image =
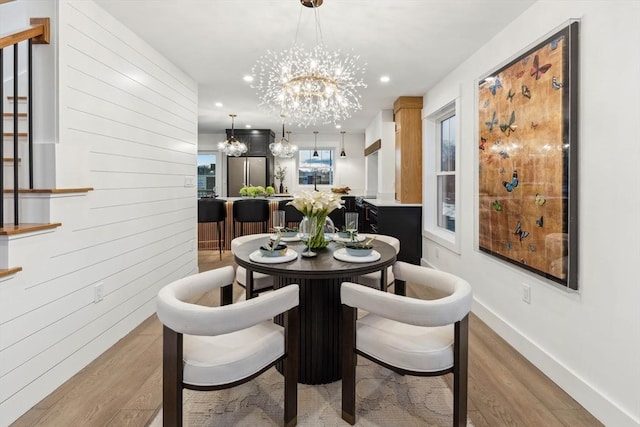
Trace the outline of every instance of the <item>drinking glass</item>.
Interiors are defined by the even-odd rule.
[[[273,223],[273,228],[275,229],[278,234],[280,234],[282,229],[285,228],[285,211],[283,210],[275,210],[272,217]]]
[[[306,246],[305,250],[301,254],[301,256],[306,257],[312,257],[316,256],[316,253],[312,251],[309,246],[309,241],[311,236],[315,231],[317,227],[317,217],[304,217],[302,221],[300,222],[298,230],[298,235],[302,241]]]
[[[354,240],[358,230],[358,212],[345,212],[345,229],[349,234],[352,241]]]

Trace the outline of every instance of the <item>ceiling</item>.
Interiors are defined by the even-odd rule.
[[[272,129],[277,132],[282,127],[281,118],[260,107],[257,94],[243,78],[267,50],[280,51],[287,49],[294,40],[310,47],[315,43],[314,9],[301,6],[299,0],[95,0],[104,8],[197,82],[199,97],[198,129],[200,133],[223,133],[231,124],[230,113],[237,113],[236,128]],[[364,80],[368,87],[360,89],[362,110],[356,112],[342,124],[342,131],[362,133],[380,110],[391,109],[398,96],[420,96],[500,31],[536,0],[324,0],[324,4],[317,9],[323,42],[327,48],[359,56],[359,64],[366,64]],[[321,125],[310,128],[291,127],[292,133],[337,132],[334,125]],[[382,75],[390,76],[388,84],[379,82]],[[216,102],[224,105],[216,108]]]

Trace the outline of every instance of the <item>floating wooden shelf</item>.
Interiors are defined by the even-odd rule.
[[[79,188],[67,188],[45,189],[23,189],[25,188],[18,189],[18,192],[24,194],[55,194],[78,193],[85,193],[90,191],[94,191],[92,187],[83,187]],[[6,193],[12,193],[13,189],[8,188],[3,190]]]
[[[56,228],[61,226],[61,223],[44,223],[40,224],[30,223],[26,223],[17,225],[9,224],[4,224],[2,228],[0,228],[0,236],[8,236],[15,235],[24,234],[37,231],[41,231]]]
[[[21,271],[22,271],[22,267],[12,267],[14,268],[4,269],[0,269],[0,278],[6,277],[17,273]]]

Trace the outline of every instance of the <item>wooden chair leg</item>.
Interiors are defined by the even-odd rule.
[[[222,244],[223,240],[221,226],[220,222],[218,222],[216,223],[217,227],[219,244],[219,251],[220,261],[222,258]]]
[[[356,309],[346,305],[342,305],[342,319],[343,331],[341,355],[342,387],[342,418],[351,425],[355,424],[356,419],[355,414],[355,380],[357,356],[355,352],[356,328]]]
[[[468,328],[469,316],[467,315],[461,320],[455,323],[454,332],[454,373],[453,390],[454,404],[453,423],[454,427],[465,427],[467,424],[467,399],[468,377]]]
[[[163,426],[171,426],[182,427],[183,413],[183,335],[176,332],[165,326],[163,328]]]
[[[395,278],[394,283],[394,292],[397,296],[398,295],[406,296],[406,282]]]
[[[221,305],[229,305],[233,303],[233,285],[231,284],[227,285],[220,288],[220,297]]]
[[[298,307],[296,306],[287,312],[284,317],[285,333],[285,350],[287,355],[284,364],[284,427],[294,427],[297,423],[297,389],[299,362],[299,328]]]
[[[222,223],[222,234],[223,238],[221,247],[223,251],[226,246],[226,220],[223,220]]]

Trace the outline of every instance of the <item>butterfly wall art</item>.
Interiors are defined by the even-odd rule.
[[[552,76],[552,88],[556,90],[558,90],[565,86],[564,85],[563,83],[558,81],[556,76]]]
[[[521,227],[521,222],[519,221],[518,220],[514,233],[512,233],[518,236],[520,241],[521,241],[527,237],[528,237],[530,233],[527,231],[523,231]]]
[[[477,133],[478,155],[477,159],[478,197],[478,246],[481,251],[568,287],[576,288],[575,265],[567,265],[577,261],[569,255],[576,250],[577,240],[570,237],[577,234],[577,188],[574,163],[577,158],[577,93],[575,83],[578,77],[578,23],[572,23],[561,30],[553,32],[519,53],[478,79],[476,98],[477,124],[473,127]]]
[[[489,86],[489,87],[491,94],[495,96],[496,94],[497,89],[502,88],[500,78],[496,77],[492,85]]]
[[[492,132],[494,127],[494,126],[498,124],[498,120],[496,117],[496,111],[494,111],[493,114],[492,119],[489,121],[485,122],[485,124],[490,132]]]
[[[507,123],[503,124],[500,124],[500,129],[506,136],[510,136],[511,132],[515,132],[517,126],[515,123],[515,111],[512,111],[509,120],[508,125]]]
[[[539,64],[539,60],[538,55],[535,55],[530,73],[530,75],[534,77],[536,79],[534,80],[539,80],[541,76],[549,70],[552,66],[553,65],[549,63],[541,66]]]
[[[516,170],[514,170],[512,175],[512,179],[510,182],[506,181],[503,181],[503,185],[507,191],[508,192],[512,192],[519,184],[518,175]]]

